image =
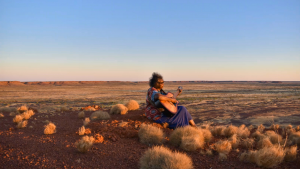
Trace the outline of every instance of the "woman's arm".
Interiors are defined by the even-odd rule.
[[[159,100],[162,101],[169,101],[175,103],[177,103],[177,100],[176,99],[167,97],[164,95],[158,93],[156,94],[155,94],[154,98]]]

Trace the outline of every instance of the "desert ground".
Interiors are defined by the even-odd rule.
[[[95,83],[61,82],[53,83],[39,82],[33,83],[13,82],[7,83],[3,81],[0,85],[0,112],[3,116],[0,120],[0,168],[136,168],[140,168],[139,160],[146,150],[154,145],[142,144],[139,140],[138,131],[142,123],[151,124],[161,129],[166,135],[166,140],[163,145],[173,150],[187,154],[192,160],[194,168],[261,168],[254,163],[241,161],[239,157],[246,149],[240,146],[228,154],[226,160],[219,160],[218,152],[214,151],[212,155],[206,155],[202,153],[217,141],[225,138],[225,136],[216,136],[202,148],[195,151],[186,151],[169,143],[168,138],[173,131],[154,123],[143,116],[143,110],[146,105],[145,100],[146,92],[149,87],[148,82],[103,82]],[[255,132],[257,127],[262,124],[268,130],[272,124],[279,124],[282,129],[290,125],[295,129],[300,123],[300,82],[165,82],[164,91],[175,92],[178,86],[183,86],[183,93],[177,98],[181,106],[185,106],[192,116],[199,128],[204,125],[212,127],[217,126],[239,125],[253,126],[251,133]],[[100,135],[103,136],[104,142],[94,143],[87,153],[79,153],[75,144],[83,137],[78,134],[78,130],[83,124],[83,120],[78,117],[79,112],[84,111],[85,117],[90,117],[93,112],[98,110],[109,112],[113,105],[120,104],[125,104],[130,100],[138,101],[140,108],[136,110],[129,110],[127,114],[111,114],[108,120],[92,120],[86,127],[85,135],[96,137]],[[17,128],[13,120],[16,114],[13,114],[18,108],[25,105],[35,113],[28,120],[28,124],[23,128]],[[298,147],[296,160],[290,161],[284,161],[273,168],[299,168],[300,160]],[[44,126],[50,122],[56,124],[56,133],[44,135]],[[81,109],[88,106],[96,107],[96,109]],[[280,129],[278,133],[284,136]],[[255,149],[255,146],[249,149]]]

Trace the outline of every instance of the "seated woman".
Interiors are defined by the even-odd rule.
[[[176,99],[171,97],[169,97],[173,95],[170,93],[166,93],[162,90],[164,86],[164,83],[163,78],[160,74],[156,73],[153,73],[152,76],[149,81],[150,88],[148,90],[146,100],[147,105],[145,110],[145,114],[147,118],[161,124],[166,128],[168,127],[172,129],[189,125],[189,124],[194,127],[196,127],[196,126],[191,116],[187,110],[184,106],[178,106],[177,113],[175,114],[170,113],[170,112],[165,109],[162,110],[155,105],[155,102],[159,100],[162,101],[169,101],[174,103],[178,103]],[[179,93],[178,95],[183,91],[179,89]]]

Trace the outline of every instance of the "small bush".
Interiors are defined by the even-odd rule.
[[[17,124],[17,128],[21,129],[19,128],[25,128],[26,127],[28,123],[26,119],[25,121],[22,121]]]
[[[286,129],[292,129],[294,127],[292,125],[288,125],[287,127],[286,125]]]
[[[231,125],[229,126],[224,130],[224,134],[226,137],[230,137],[235,134],[237,133],[238,129],[238,127]]]
[[[129,112],[131,110],[135,110],[139,109],[139,105],[138,102],[137,102],[134,100],[130,100],[129,102],[124,105],[128,108]]]
[[[65,112],[63,111],[68,111],[71,110],[67,107],[62,107],[61,106],[60,111]]]
[[[95,139],[94,140],[93,136],[84,136],[80,141],[75,143],[76,148],[77,146],[78,151],[82,153],[86,153],[92,146]]]
[[[91,120],[105,120],[110,119],[110,116],[107,112],[103,111],[95,111],[97,112],[93,112],[90,117]]]
[[[53,123],[49,122],[48,124],[43,127],[45,127],[44,132],[44,134],[52,134],[56,133],[56,127]]]
[[[281,163],[283,160],[285,156],[285,152],[282,147],[278,146],[269,146],[271,147],[266,147],[257,151],[255,160],[257,165],[260,166],[268,168],[271,168]]]
[[[1,112],[0,114],[0,118],[3,118],[4,116]]]
[[[286,148],[285,151],[285,155],[284,160],[287,161],[294,161],[296,159],[297,151],[297,146],[293,146],[289,148]]]
[[[79,135],[84,135],[85,133],[85,127],[83,126],[79,128]]]
[[[185,154],[177,152],[173,152],[167,148],[160,146],[156,146],[152,148],[147,150],[142,156],[139,162],[140,166],[140,169],[193,169],[192,159]]]
[[[22,121],[23,120],[23,116],[21,115],[16,115],[13,120],[14,123],[18,123]]]
[[[218,159],[219,161],[223,161],[227,160],[227,155],[223,153],[219,153],[219,158]]]
[[[119,114],[123,115],[127,113],[128,112],[128,108],[122,104],[117,104],[113,106],[110,111],[110,114]]]
[[[256,139],[256,141],[258,141],[266,136],[264,135],[260,132],[256,130],[253,134],[252,132],[251,138],[252,137]]]
[[[198,148],[202,148],[204,145],[204,138],[202,130],[189,126],[184,126],[186,127],[181,127],[177,128],[171,133],[170,138],[170,143],[176,146],[180,146],[181,148],[185,150],[190,151],[196,147]],[[195,147],[193,148],[191,150],[191,147]],[[195,145],[190,145],[193,144]]]
[[[84,122],[83,120],[83,125],[86,126],[90,123],[90,118],[86,117],[88,118],[85,118]]]
[[[162,144],[165,140],[165,136],[163,132],[160,128],[152,126],[153,125],[142,124],[140,127],[138,134],[139,138],[141,143],[149,145],[150,144]]]
[[[232,147],[231,143],[227,140],[222,140],[218,141],[215,145],[215,148],[217,152],[225,154],[227,154],[231,151]]]
[[[20,107],[16,110],[20,113],[22,113],[28,110],[27,106],[24,105]]]
[[[83,119],[85,118],[85,114],[84,111],[82,111],[78,113],[78,118]]]

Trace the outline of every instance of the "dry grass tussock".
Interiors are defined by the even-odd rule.
[[[83,120],[83,125],[86,126],[90,123],[90,117],[89,119],[88,117]]]
[[[260,124],[257,128],[256,132],[257,131],[258,131],[262,133],[263,133],[263,132],[265,128],[263,124]]]
[[[150,149],[149,149],[144,153],[139,162],[140,166],[140,169],[189,169],[193,169],[192,159],[185,154],[177,152],[173,152],[167,148],[160,146],[156,146]]]
[[[256,152],[258,151],[253,151],[251,150],[247,152],[243,152],[240,156],[240,158],[239,156],[240,161],[248,162],[255,163],[256,159]]]
[[[23,121],[22,121],[17,124],[17,128],[21,129],[19,128],[25,128],[27,126],[28,122],[27,120]]]
[[[237,134],[232,135],[228,140],[231,144],[232,146],[232,148],[236,149],[238,146],[240,142],[241,141],[237,138]]]
[[[219,157],[218,160],[221,161],[227,160],[227,155],[223,153],[219,153]]]
[[[16,115],[13,119],[14,124],[15,123],[18,123],[22,121],[23,120],[23,116],[21,115]]]
[[[277,131],[280,127],[280,125],[278,124],[272,124],[270,127],[271,130]]]
[[[223,136],[224,134],[224,130],[227,128],[223,126],[216,126],[212,128],[211,131],[212,135],[215,136]]]
[[[250,133],[250,132],[247,127],[243,124],[238,128],[237,135],[237,137],[245,139],[249,137]]]
[[[79,135],[84,135],[85,133],[85,127],[83,126],[79,128]]]
[[[4,116],[1,112],[0,114],[0,118],[3,118]]]
[[[257,148],[260,149],[267,147],[270,147],[274,145],[272,143],[268,137],[266,137],[261,139],[257,142]]]
[[[273,131],[266,131],[265,134],[270,140],[272,143],[273,144],[279,143],[282,142],[282,136],[278,134]]]
[[[221,140],[219,141],[214,145],[217,152],[225,154],[227,154],[231,151],[232,147],[231,143],[229,142],[231,141],[225,140]]]
[[[206,142],[210,142],[212,138],[213,137],[211,132],[209,131],[211,130],[205,129],[201,129],[202,133],[203,133],[204,141]]]
[[[287,161],[294,161],[296,159],[297,153],[297,146],[291,146],[293,147],[286,148],[285,151],[285,155],[284,160]]]
[[[53,123],[49,122],[48,124],[43,127],[45,127],[44,132],[44,134],[52,134],[56,133],[56,127]]]
[[[78,118],[83,119],[85,118],[85,114],[84,111],[82,111],[78,113]]]
[[[250,138],[248,138],[241,141],[241,143],[242,147],[248,149],[254,148],[253,147],[253,145],[255,141],[253,140],[255,139]]]
[[[271,168],[281,163],[283,160],[285,156],[285,152],[282,147],[278,146],[269,146],[271,147],[266,147],[262,149],[259,150],[255,153],[256,155],[255,161],[258,166],[266,167],[267,168]]]
[[[93,107],[89,107],[86,111],[95,111],[97,110]]]
[[[28,110],[27,106],[24,105],[18,108],[17,109],[18,112],[21,113],[22,113]]]
[[[97,112],[93,112],[90,117],[91,120],[105,120],[110,119],[110,116],[107,112],[103,111],[95,111]]]
[[[67,107],[61,107],[60,110],[60,111],[64,112],[62,111],[67,111],[71,110]]]
[[[141,143],[149,145],[150,144],[163,144],[163,143],[165,140],[165,136],[163,132],[160,128],[153,126],[149,124],[142,124],[140,127],[138,134],[139,138]]]
[[[131,110],[135,110],[139,109],[139,105],[137,101],[133,100],[130,100],[129,102],[124,105],[128,108],[129,112]]]
[[[79,152],[84,153],[88,151],[92,146],[95,139],[94,140],[93,136],[83,136],[81,140],[75,143],[75,145],[77,148]]]
[[[252,137],[257,141],[258,141],[266,136],[260,132],[256,130],[253,134],[252,132],[251,138]]]
[[[180,146],[183,149],[187,151],[192,151],[203,147],[205,142],[203,133],[201,129],[198,129],[190,126],[187,126],[183,127],[177,128],[171,133],[170,138],[170,143],[176,146]]]
[[[117,104],[113,106],[110,111],[110,114],[119,114],[123,115],[127,113],[128,112],[128,108],[122,104]]]
[[[231,137],[232,135],[237,134],[238,130],[238,127],[231,125],[229,125],[224,131],[224,135],[227,137]]]
[[[294,127],[292,125],[288,125],[287,127],[286,125],[286,129],[292,129]]]
[[[24,112],[20,115],[22,115],[24,119],[28,120],[29,118],[35,114],[33,111],[34,110],[29,110]]]
[[[295,128],[297,132],[300,131],[300,126],[298,126]]]
[[[104,141],[104,137],[102,135],[98,134],[96,134],[95,137],[94,143],[103,143]]]

